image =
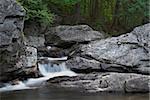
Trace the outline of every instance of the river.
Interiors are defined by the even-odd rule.
[[[31,78],[26,81],[20,81],[19,84],[15,85],[8,84],[4,87],[0,88],[1,93],[0,94],[0,100],[149,100],[149,94],[134,94],[108,93],[88,93],[82,90],[69,88],[65,88],[53,86],[49,84],[42,85],[42,83],[45,83],[48,79],[53,78],[59,76],[76,76],[77,74],[73,72],[68,69],[67,68],[64,63],[58,64],[53,64],[50,62],[46,64],[39,64],[39,70],[43,76],[44,77],[36,78]],[[61,58],[57,59],[49,59],[50,61],[53,60],[64,60],[64,58]]]
[[[90,93],[84,92],[80,90],[67,88],[61,88],[55,87],[55,88],[49,85],[47,86],[46,86],[32,90],[13,91],[5,92],[1,93],[1,98],[0,100],[149,100],[149,94],[126,94],[110,93]]]

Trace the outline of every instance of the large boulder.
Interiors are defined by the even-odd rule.
[[[20,67],[15,65],[17,61],[19,58],[20,52],[22,51],[21,48],[23,46],[22,42],[21,35],[23,29],[24,19],[23,21],[25,14],[24,9],[19,5],[14,1],[16,0],[0,0],[0,77],[1,75],[0,80],[7,79],[7,77],[6,73],[7,73],[11,71],[15,71],[21,68]]]
[[[64,25],[60,26],[59,26],[51,28],[49,30],[45,35],[47,45],[48,44],[50,44],[60,46],[67,46],[66,44],[70,45],[74,43],[85,42],[94,41],[92,40],[102,39],[103,37],[102,33],[101,33],[97,31],[91,30],[93,29],[86,25],[69,26],[62,26]]]
[[[0,0],[0,81],[6,81],[20,76],[16,74],[22,73],[26,68],[36,66],[36,53],[37,53],[35,49],[30,47],[26,47],[24,44],[24,37],[23,32],[24,20],[25,12],[23,8],[15,1],[17,0]],[[31,54],[33,57],[33,58],[30,56]]]
[[[50,79],[49,82],[64,87],[70,87],[79,88],[91,92],[129,92],[127,93],[134,92],[149,92],[149,85],[150,77],[146,75],[135,74],[131,73],[116,73],[108,72],[106,73],[96,73],[84,74],[80,74],[77,76],[73,78],[70,78],[66,77],[62,78]]]
[[[99,62],[99,70],[104,71],[126,72],[133,72],[138,73],[149,74],[150,72],[150,56],[149,58],[150,47],[149,42],[150,44],[149,38],[150,40],[150,24],[147,24],[136,28],[131,32],[117,37],[115,37],[104,39],[97,41],[95,41],[86,45],[83,45],[81,48],[80,54],[76,55],[82,57],[83,57],[88,60],[84,60],[84,65],[86,64],[87,69],[92,66],[85,63],[89,60],[89,64],[91,60],[95,60],[95,61]],[[79,70],[81,69],[82,70],[81,66],[78,66],[79,65],[83,65],[83,62],[80,63],[79,64],[77,59],[75,60],[74,58],[69,60],[71,60],[72,64],[69,65],[71,69],[74,68]],[[95,69],[95,66],[93,66],[93,69]],[[82,66],[84,68],[85,70],[85,66]]]

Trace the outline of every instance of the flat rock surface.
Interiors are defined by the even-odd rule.
[[[71,78],[65,77],[53,79],[49,80],[50,83],[62,86],[63,87],[69,87],[82,88],[87,91],[92,92],[148,92],[149,90],[149,85],[150,77],[146,75],[143,75],[131,73],[119,73],[107,72],[105,73],[98,73],[82,74],[78,74],[78,76],[76,77]]]

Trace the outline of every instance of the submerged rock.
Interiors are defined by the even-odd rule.
[[[64,48],[65,48],[75,43],[82,42],[87,42],[99,39],[102,39],[103,37],[102,33],[101,33],[97,31],[91,30],[93,29],[86,25],[78,25],[76,26],[59,26],[51,28],[45,35],[47,45],[48,44],[50,44],[60,46]]]
[[[106,71],[125,72],[132,72],[136,73],[149,74],[150,72],[150,60],[149,56],[150,48],[149,42],[150,30],[150,24],[145,24],[145,25],[135,28],[132,32],[116,37],[109,38],[100,40],[99,41],[95,41],[86,45],[83,45],[79,54],[75,55],[78,57],[85,57],[84,62],[79,62],[77,58],[76,60],[74,57],[68,62],[73,62],[67,67],[70,67],[72,69],[82,70],[84,68],[85,70],[89,68],[95,69],[95,66],[91,67],[91,64],[85,64],[91,62],[91,60],[95,60],[93,61],[98,62],[96,66],[100,66],[99,69],[101,71]],[[87,65],[81,67],[80,65]]]

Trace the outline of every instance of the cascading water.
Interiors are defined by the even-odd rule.
[[[70,76],[68,77],[76,76],[77,74],[73,72],[68,69],[67,68],[65,64],[66,63],[56,64],[52,64],[51,61],[59,61],[64,60],[67,58],[65,57],[61,58],[50,58],[46,59],[48,60],[48,63],[40,64],[39,62],[38,67],[40,72],[43,76],[44,77],[36,78],[31,78],[27,80],[22,82],[23,81],[19,81],[17,85],[6,84],[5,87],[0,88],[0,92],[7,91],[19,90],[28,89],[32,89],[36,88],[40,86],[45,82],[51,78],[62,76]]]

